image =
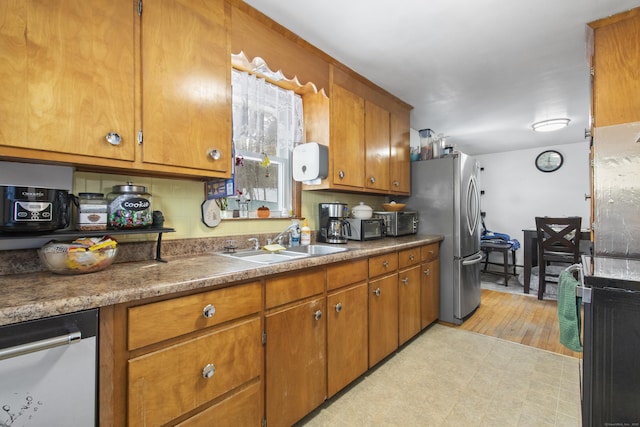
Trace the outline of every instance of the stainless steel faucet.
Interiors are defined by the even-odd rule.
[[[249,238],[248,240],[249,242],[253,242],[253,250],[259,250],[260,248],[259,242],[258,238]]]
[[[281,244],[280,242],[286,233],[288,233],[293,229],[299,226],[299,225],[294,223],[290,225],[276,236],[272,239],[267,239],[267,244],[271,244],[275,242]]]

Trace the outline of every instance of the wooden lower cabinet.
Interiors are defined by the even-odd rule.
[[[234,394],[222,400],[218,403],[177,425],[179,427],[223,427],[260,426],[263,418],[262,395],[262,389],[263,385],[260,381],[256,381]]]
[[[292,306],[287,306],[265,315],[266,345],[266,369],[265,373],[266,387],[266,419],[269,427],[280,426],[290,426],[302,418],[322,403],[326,397],[326,360],[325,356],[326,342],[325,297],[321,296]]]
[[[327,381],[328,397],[332,396],[368,370],[368,284],[364,281],[355,285],[328,295],[327,300]]]
[[[212,331],[196,338],[161,349],[129,360],[128,367],[128,426],[157,426],[162,425],[205,404],[235,388],[260,376],[261,368],[258,362],[262,359],[261,327],[260,318],[256,317]]]
[[[439,264],[439,242],[434,244],[426,245],[421,248],[421,258],[422,262],[421,267],[421,327],[425,328],[437,320],[439,316],[440,287]]]
[[[399,305],[398,311],[399,325],[399,345],[402,345],[418,333],[421,329],[421,277],[420,264],[408,269],[399,271],[398,297]]]
[[[369,367],[372,367],[398,348],[398,272],[373,280],[369,281]]]

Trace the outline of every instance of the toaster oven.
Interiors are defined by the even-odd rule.
[[[374,218],[380,218],[384,220],[385,228],[385,234],[388,236],[399,236],[413,234],[417,234],[418,224],[418,213],[409,211],[398,211],[396,212],[386,211],[372,213]]]

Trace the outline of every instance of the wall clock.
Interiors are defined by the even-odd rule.
[[[563,158],[562,154],[557,151],[553,150],[548,150],[541,153],[536,157],[535,164],[538,170],[545,172],[553,172],[557,170],[562,166],[563,162]]]

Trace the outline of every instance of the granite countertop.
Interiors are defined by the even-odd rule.
[[[365,242],[350,241],[345,247],[350,250],[329,255],[311,257],[268,265],[257,264],[213,253],[195,256],[167,258],[167,263],[154,261],[132,262],[115,264],[102,271],[83,275],[61,275],[45,272],[0,276],[0,288],[4,292],[0,302],[0,326],[15,323],[154,297],[195,290],[209,290],[235,282],[261,278],[270,275],[385,253],[393,250],[404,249],[441,241],[444,237],[435,235],[412,235]]]

